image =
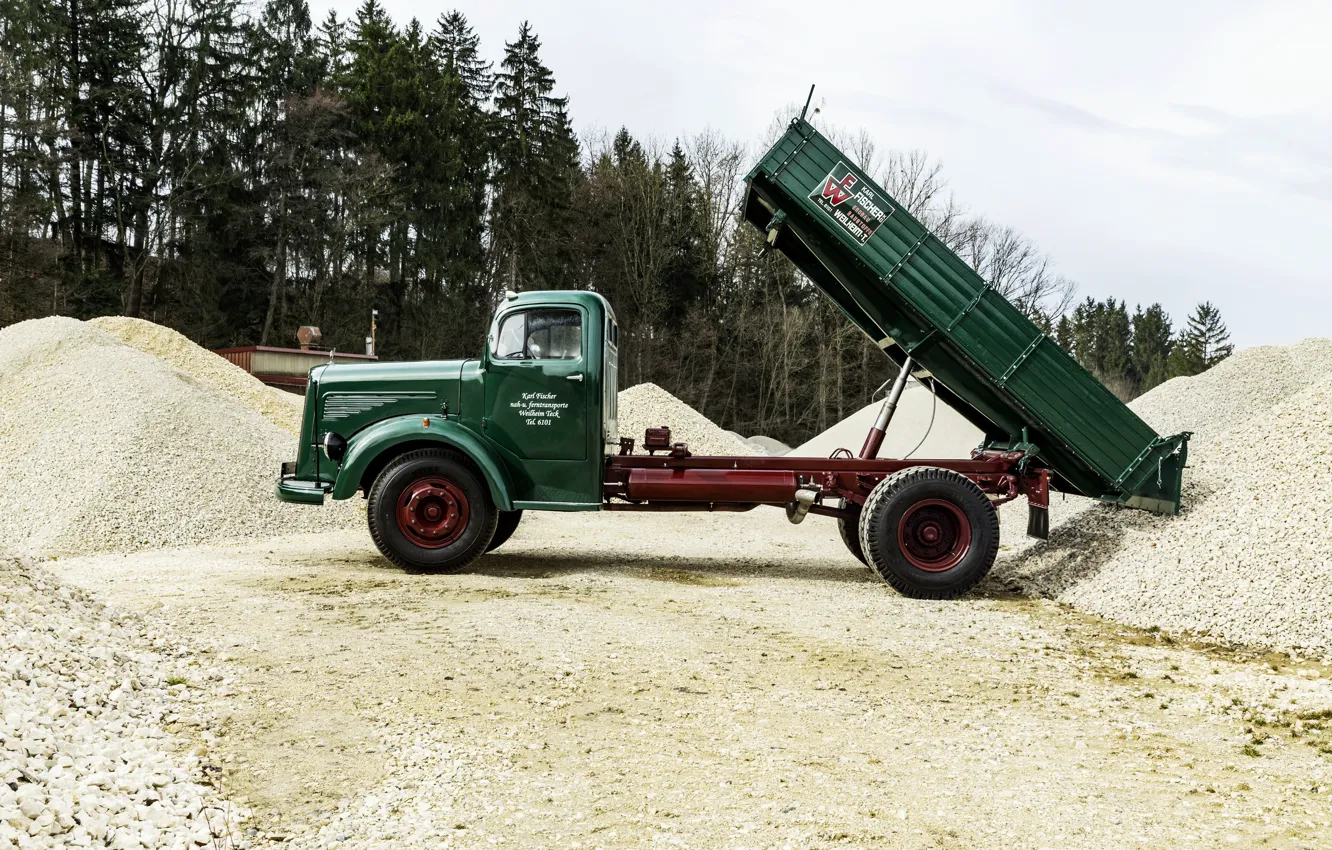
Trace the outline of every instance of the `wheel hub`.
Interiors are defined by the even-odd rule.
[[[940,572],[950,569],[960,563],[969,550],[971,542],[970,524],[962,510],[950,501],[939,499],[929,499],[914,503],[902,516],[898,524],[898,543],[903,554],[914,567],[929,572]]]
[[[429,476],[415,480],[404,489],[397,502],[396,519],[399,530],[412,543],[423,548],[438,549],[455,542],[467,526],[469,515],[468,501],[462,489],[452,481],[438,476]]]

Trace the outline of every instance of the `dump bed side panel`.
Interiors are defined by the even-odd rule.
[[[786,254],[897,362],[909,354],[948,388],[946,400],[979,426],[992,442],[1019,442],[1024,431],[1066,485],[1087,495],[1158,509],[1178,509],[1178,475],[1184,438],[1161,441],[1154,431],[1052,341],[1039,328],[804,121],[797,119],[750,175],[745,217],[768,233],[774,247]]]

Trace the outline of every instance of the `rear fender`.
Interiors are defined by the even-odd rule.
[[[435,416],[408,415],[386,419],[360,431],[349,439],[346,455],[339,469],[331,495],[333,499],[346,499],[355,494],[367,469],[386,453],[397,454],[407,450],[434,445],[451,448],[463,454],[473,462],[483,475],[498,510],[512,510],[511,484],[506,469],[496,454],[477,434],[455,422]]]

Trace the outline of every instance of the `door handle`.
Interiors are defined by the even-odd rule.
[[[581,382],[585,379],[582,373],[576,373],[567,376],[568,380]]]

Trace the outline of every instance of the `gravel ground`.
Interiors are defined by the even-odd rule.
[[[716,425],[687,404],[653,383],[642,383],[621,391],[618,397],[618,429],[621,437],[632,437],[635,441],[635,453],[644,454],[642,446],[645,430],[650,427],[667,426],[671,428],[673,442],[685,442],[694,455],[746,456],[763,454],[760,449]]]
[[[1328,667],[1283,656],[1184,646],[1168,633],[1332,655],[1332,554],[1323,531],[1332,525],[1332,342],[1244,352],[1199,378],[1170,382],[1134,404],[1156,427],[1196,429],[1186,514],[1174,519],[1056,499],[1052,541],[1031,546],[1006,510],[1002,564],[978,595],[954,603],[922,603],[895,596],[845,553],[831,521],[789,525],[777,510],[741,515],[531,514],[511,542],[461,576],[413,576],[389,567],[368,542],[357,505],[285,506],[271,496],[272,469],[294,453],[291,436],[199,374],[143,352],[86,323],[52,318],[0,330],[0,539],[26,555],[132,550],[207,541],[208,547],[56,559],[43,567],[133,615],[115,615],[29,566],[2,562],[4,716],[0,728],[0,846],[190,847],[213,843],[213,831],[307,847],[675,846],[712,847],[1324,847],[1332,836],[1332,688]],[[698,454],[754,454],[754,450],[650,383],[621,392],[621,432],[640,441],[643,427],[666,424]],[[1131,631],[1046,602],[1005,594],[1014,585],[1154,632]],[[204,780],[209,774],[253,819],[245,824]],[[331,527],[357,530],[273,539],[274,531]]]
[[[1193,429],[1182,515],[1164,518],[1075,498],[1055,501],[1051,539],[1043,544],[1021,540],[1023,506],[1005,512],[1005,548],[995,573],[1013,586],[1127,623],[1327,658],[1332,650],[1332,500],[1332,340],[1310,340],[1285,348],[1268,347],[1243,351],[1200,376],[1171,380],[1131,405],[1162,433]]]
[[[299,434],[304,397],[267,386],[226,359],[196,344],[178,332],[145,320],[127,317],[113,316],[93,319],[90,324],[115,336],[128,345],[164,360],[175,368],[228,398],[249,406],[274,424],[293,434]]]
[[[1326,667],[1178,645],[1161,636],[1114,627],[1046,602],[1004,595],[996,582],[959,603],[921,603],[893,595],[842,550],[832,523],[815,518],[793,527],[776,510],[742,515],[641,516],[536,514],[525,518],[513,541],[460,576],[412,576],[387,566],[361,534],[323,534],[240,546],[67,560],[51,565],[63,575],[190,638],[219,642],[234,688],[218,706],[229,718],[214,747],[229,790],[255,813],[246,836],[320,848],[530,847],[876,847],[929,848],[1324,847],[1332,836],[1332,733],[1322,728],[1332,699]]]
[[[66,318],[49,318],[12,325],[0,331],[0,540],[13,553],[32,557],[100,551],[119,551],[263,537],[296,530],[356,527],[365,521],[359,503],[338,503],[318,512],[277,502],[272,490],[279,463],[296,457],[296,439],[246,406],[89,324]]]
[[[189,649],[171,644],[164,635],[137,618],[110,613],[81,591],[61,586],[40,569],[0,558],[0,658],[0,848],[108,847],[113,848],[214,846],[214,839],[238,839],[244,813],[230,806],[205,780],[206,741],[187,753],[188,741],[167,728],[190,728],[208,737],[207,685],[216,674]]]

